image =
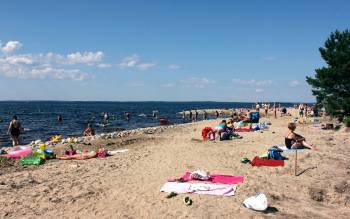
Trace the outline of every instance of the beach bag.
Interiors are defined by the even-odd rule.
[[[262,193],[257,193],[256,195],[248,198],[243,202],[244,206],[250,209],[252,209],[258,211],[265,211],[267,208],[268,207],[267,200],[266,196]]]
[[[199,170],[192,172],[190,175],[190,179],[197,180],[209,180],[210,178],[209,173],[205,171],[201,170]]]
[[[259,112],[251,112],[250,115],[250,121],[254,123],[258,123],[259,122],[259,118],[260,118]]]
[[[274,146],[272,147],[268,150],[268,159],[283,160],[287,159],[281,155],[282,154],[280,153],[284,151],[276,146]]]
[[[20,161],[21,164],[24,165],[40,165],[44,163],[45,162],[45,158],[44,160],[40,155],[36,154],[30,154],[26,156],[21,158]]]

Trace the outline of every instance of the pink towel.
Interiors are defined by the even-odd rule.
[[[214,174],[210,174],[210,179],[206,181],[203,182],[207,182],[217,183],[226,184],[233,184],[242,183],[244,180],[244,176],[234,176],[226,175]],[[186,172],[184,176],[181,177],[186,181],[195,181],[197,180],[192,180],[190,177],[191,172]]]
[[[168,182],[163,185],[163,186],[160,191],[169,193],[173,192],[178,193],[187,193],[204,194],[211,195],[230,196],[234,196],[237,185],[234,184],[232,185],[215,184],[209,183],[193,183],[185,182],[187,183],[173,182]]]

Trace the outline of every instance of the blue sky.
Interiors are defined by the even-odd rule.
[[[343,30],[350,27],[350,1],[344,0],[314,1],[293,0],[217,1],[166,0],[90,1],[37,0],[33,1],[0,0],[0,100],[104,100],[127,101],[147,100],[180,101],[257,101],[313,101],[310,88],[305,82],[305,77],[314,74],[314,69],[324,65],[318,51],[331,32],[337,29]]]

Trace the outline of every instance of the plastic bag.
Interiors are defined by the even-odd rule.
[[[248,198],[243,202],[244,206],[251,209],[258,211],[265,211],[267,208],[268,207],[267,200],[266,196],[262,193],[257,193],[256,195]]]
[[[196,170],[198,171],[195,171],[190,174],[190,178],[194,180],[209,180],[210,178],[209,174],[208,173],[208,172],[200,170]]]

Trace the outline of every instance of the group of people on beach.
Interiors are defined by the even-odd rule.
[[[305,138],[300,135],[295,133],[296,126],[293,122],[288,125],[288,131],[285,137],[285,143],[288,148],[294,148],[305,147],[314,149],[313,145],[306,142]],[[222,127],[222,129],[216,130],[220,135],[222,130],[228,130],[232,129],[231,124],[243,120],[249,120],[253,111],[247,109],[241,108],[243,109],[232,109],[229,121],[223,120],[217,127]],[[19,145],[20,141],[20,135],[23,131],[21,124],[17,117],[18,116],[13,116],[8,128],[8,133],[11,137],[13,146]],[[300,104],[294,107],[299,110],[299,116],[302,117],[310,115],[314,116],[318,116],[319,114],[316,107],[312,107],[305,104]],[[263,103],[260,105],[257,101],[254,110],[260,114],[260,110],[264,109],[266,118],[269,116],[270,107],[270,103]],[[273,112],[276,119],[277,117],[277,111],[281,111],[281,116],[287,115],[287,111],[285,107],[282,108],[280,103],[278,106],[275,102],[272,107]],[[84,129],[83,136],[91,136],[95,135],[95,131],[91,123],[88,123],[87,127]],[[197,109],[195,110],[189,110],[189,119],[193,122],[197,122],[199,119],[199,113]],[[214,118],[217,119],[224,116],[222,110],[216,110],[211,113],[214,113]],[[110,116],[109,116],[108,112],[103,112],[103,124],[108,124]],[[209,118],[207,109],[202,111],[203,120],[208,120]],[[152,117],[157,118],[159,117],[159,111],[155,109],[152,113]],[[130,113],[124,111],[124,115],[127,120],[131,119],[130,118]],[[62,116],[59,114],[57,118],[58,122],[62,122],[63,120]],[[182,116],[185,121],[186,118],[186,111],[182,111]]]

